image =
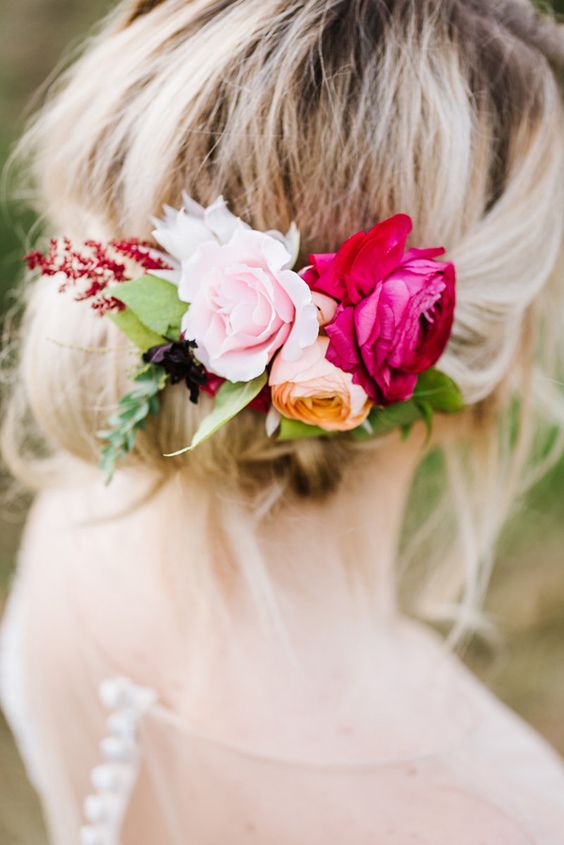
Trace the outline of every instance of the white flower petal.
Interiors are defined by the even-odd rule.
[[[225,244],[230,240],[237,229],[241,226],[245,228],[250,228],[228,210],[227,204],[221,195],[214,203],[205,210],[204,215],[204,220],[205,224],[218,240],[221,244]]]
[[[266,416],[265,424],[266,432],[268,437],[272,437],[279,427],[281,420],[281,415],[279,411],[272,405]]]
[[[270,230],[265,233],[266,234],[283,244],[289,255],[289,258],[286,264],[282,269],[291,269],[295,264],[298,258],[301,240],[299,231],[294,221],[285,235],[276,230]]]
[[[174,225],[174,224],[178,210],[166,204],[163,206],[164,216],[165,217],[161,218],[151,216],[150,219],[155,227],[160,227],[164,222],[167,226]]]
[[[187,214],[201,220],[204,220],[205,208],[191,198],[187,192],[183,191],[182,193],[183,209]]]
[[[213,236],[203,222],[192,216],[187,215],[184,211],[179,211],[176,216],[174,224],[168,225],[164,224],[154,230],[153,235],[158,242],[177,260],[182,261],[190,258],[202,243],[213,240]]]
[[[300,233],[295,223],[293,221],[285,237],[287,249],[292,257],[292,261],[290,268],[294,266],[298,258],[301,244],[301,238]]]
[[[181,276],[181,270],[179,269],[164,270],[158,269],[147,271],[149,275],[164,279],[178,286],[180,282]]]

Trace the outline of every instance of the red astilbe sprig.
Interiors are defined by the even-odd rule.
[[[131,239],[127,240],[115,240],[110,243],[113,249],[125,257],[137,263],[147,271],[156,270],[171,270],[173,269],[160,254],[156,252],[149,242],[136,239]]]
[[[51,239],[48,250],[44,253],[37,251],[31,252],[24,259],[29,269],[48,277],[62,276],[58,291],[63,292],[72,285],[79,288],[75,298],[78,301],[90,300],[91,307],[101,315],[113,310],[123,310],[126,305],[114,296],[110,296],[105,293],[107,287],[134,278],[126,264],[128,263],[136,265],[145,271],[164,270],[172,269],[161,256],[152,249],[150,244],[137,239],[112,241],[107,244],[94,240],[85,241],[82,249],[75,248],[69,238]],[[120,260],[120,255],[127,263]]]

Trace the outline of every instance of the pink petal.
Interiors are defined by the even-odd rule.
[[[334,321],[325,327],[330,342],[326,358],[346,372],[354,372],[361,363],[355,335],[355,319],[354,310],[351,306],[345,308],[341,306]]]
[[[325,273],[331,265],[335,257],[336,253],[325,253],[323,254],[309,254],[308,259],[314,267],[318,275]]]
[[[358,345],[361,347],[368,344],[373,344],[376,340],[380,332],[378,316],[378,311],[382,286],[378,286],[371,295],[359,303],[354,310],[355,320],[355,328]]]
[[[412,248],[407,251],[402,258],[399,266],[403,266],[415,260],[428,259],[433,259],[445,254],[445,250],[442,246],[436,248],[420,249],[416,248]]]
[[[323,293],[313,292],[312,297],[314,303],[318,311],[318,323],[323,327],[332,321],[335,317],[338,305],[337,301]]]
[[[412,228],[411,218],[403,214],[398,214],[376,225],[366,236],[361,248],[355,258],[350,272],[351,280],[347,282],[347,290],[351,302],[355,304],[372,292],[377,284],[385,279],[399,264],[403,255],[407,238]]]
[[[376,377],[385,400],[385,404],[392,404],[396,402],[401,402],[409,400],[413,395],[417,381],[417,375],[390,370],[386,373],[387,378],[383,379]]]

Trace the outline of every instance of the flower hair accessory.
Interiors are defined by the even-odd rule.
[[[287,233],[255,231],[230,212],[222,197],[205,209],[184,194],[182,210],[166,207],[163,219],[154,219],[154,244],[137,240],[83,243],[78,249],[67,239],[53,239],[46,254],[35,252],[26,257],[29,268],[58,280],[60,291],[74,290],[76,300],[87,301],[101,315],[112,320],[140,350],[142,361],[132,391],[122,398],[107,431],[103,431],[102,467],[109,482],[119,461],[133,448],[137,430],[143,427],[148,416],[159,412],[159,394],[167,384],[185,383],[191,401],[197,404],[202,391],[214,397],[214,408],[202,422],[191,442],[167,457],[192,450],[247,407],[266,414],[267,434],[281,440],[346,433],[357,439],[383,435],[397,426],[407,433],[414,422],[422,418],[430,429],[433,412],[453,413],[464,407],[460,391],[451,379],[433,367],[442,354],[451,334],[455,302],[455,270],[452,263],[437,260],[444,252],[443,248],[405,249],[412,226],[410,217],[401,213],[349,238],[335,253],[310,254],[308,266],[296,272],[300,240],[294,224]]]

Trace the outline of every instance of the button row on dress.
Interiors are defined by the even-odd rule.
[[[86,796],[84,803],[84,816],[88,824],[81,828],[81,845],[118,845],[119,829],[136,776],[138,764],[138,752],[136,736],[138,725],[143,713],[156,699],[155,693],[151,690],[138,687],[126,678],[104,681],[100,688],[100,697],[103,704],[111,713],[107,721],[109,735],[100,742],[101,755],[105,762],[92,770],[91,781],[97,793]]]

